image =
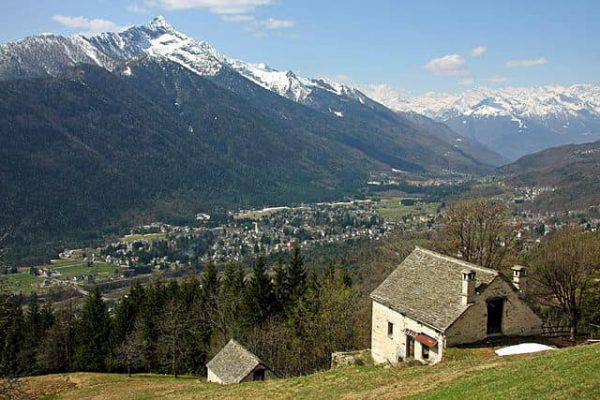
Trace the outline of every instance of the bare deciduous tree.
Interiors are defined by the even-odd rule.
[[[534,256],[532,263],[534,267],[532,278],[536,286],[536,294],[540,301],[549,306],[558,307],[562,310],[568,319],[571,331],[571,339],[575,340],[579,323],[581,319],[582,305],[588,295],[594,281],[600,274],[600,241],[597,235],[589,232],[584,232],[574,227],[566,227],[548,237],[542,244]]]
[[[141,368],[146,362],[144,354],[144,350],[145,346],[144,341],[143,326],[139,320],[136,320],[133,330],[128,334],[126,338],[117,350],[117,357],[120,363],[126,367],[128,376],[131,377],[131,371]]]
[[[182,364],[187,354],[187,349],[183,345],[186,334],[186,326],[182,308],[176,299],[172,299],[166,305],[160,329],[161,333],[158,345],[159,352],[164,366],[176,377],[178,377]]]
[[[485,199],[465,200],[454,203],[447,207],[444,219],[444,228],[442,233],[441,250],[452,256],[460,255],[466,261],[489,268],[499,269],[508,253],[512,250],[518,227],[509,225],[509,216],[507,207],[503,204]]]

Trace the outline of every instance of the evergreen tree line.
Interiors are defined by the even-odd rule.
[[[205,374],[205,364],[232,338],[236,338],[257,354],[281,377],[302,374],[329,367],[331,352],[367,347],[369,320],[362,317],[366,304],[358,289],[341,269],[332,264],[319,273],[307,273],[300,250],[294,249],[287,263],[279,258],[270,274],[263,258],[259,258],[253,263],[249,275],[242,264],[228,263],[221,274],[213,264],[207,264],[202,274],[179,281],[158,282],[145,286],[134,284],[112,311],[97,288],[89,293],[80,309],[76,309],[71,305],[55,307],[47,303],[41,307],[35,297],[24,310],[13,297],[4,296],[0,301],[0,373],[4,376],[14,376],[75,371],[148,372],[174,374]]]

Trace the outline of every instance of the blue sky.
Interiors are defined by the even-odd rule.
[[[0,43],[43,32],[72,33],[108,29],[143,23],[157,15],[164,15],[176,29],[195,38],[208,41],[224,54],[247,61],[266,63],[280,69],[292,69],[305,76],[325,76],[358,84],[388,84],[417,94],[427,91],[459,91],[472,86],[529,86],[551,84],[600,83],[600,0],[460,1],[358,0],[93,0],[0,0]]]

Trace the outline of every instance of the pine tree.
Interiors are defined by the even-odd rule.
[[[324,276],[327,281],[332,282],[335,280],[336,272],[336,265],[334,261],[330,261],[327,265],[324,272]]]
[[[141,321],[143,328],[143,334],[145,347],[144,350],[144,358],[147,364],[146,366],[148,370],[157,369],[160,365],[160,361],[157,349],[157,343],[160,331],[160,326],[162,319],[162,314],[167,301],[167,298],[165,286],[160,282],[156,282],[143,288],[144,292],[143,301],[139,311],[138,317]]]
[[[22,311],[14,297],[10,296],[4,296],[0,300],[0,345],[2,346],[0,350],[0,376],[17,377],[22,371],[22,360],[21,353],[23,346],[23,336],[24,320]]]
[[[299,247],[296,246],[292,251],[292,254],[286,270],[286,288],[288,301],[288,305],[294,305],[297,301],[303,297],[307,289],[307,277],[304,265],[304,261],[301,255]]]
[[[36,358],[37,351],[43,338],[44,330],[44,324],[40,310],[37,296],[34,292],[29,302],[27,312],[25,313],[24,324],[23,341],[24,343],[21,362],[26,373],[31,374],[36,373],[38,369]]]
[[[246,319],[250,325],[259,324],[268,318],[271,314],[273,310],[274,296],[273,289],[270,278],[267,273],[264,257],[258,257],[253,267],[253,272],[247,286],[245,299]]]
[[[218,277],[216,267],[211,262],[205,266],[201,279],[201,284],[199,300],[198,304],[194,308],[192,318],[196,323],[194,327],[194,335],[200,343],[205,346],[202,353],[196,353],[195,359],[195,363],[200,362],[201,364],[200,368],[204,367],[206,355],[210,349],[210,345],[215,336],[215,328],[218,323],[219,310],[218,305],[218,300],[220,283]]]
[[[111,323],[107,307],[98,288],[94,288],[87,296],[80,316],[78,321],[77,332],[77,342],[75,352],[75,364],[77,369],[91,371],[105,371],[107,359],[110,353]]]
[[[144,289],[139,282],[135,282],[130,288],[129,293],[122,298],[115,309],[113,321],[113,340],[115,344],[115,348],[123,342],[133,328],[132,321],[136,321],[142,304],[144,299]]]
[[[217,273],[217,269],[213,263],[208,263],[205,267],[201,280],[201,293],[202,301],[204,304],[205,309],[209,312],[214,313],[217,311],[217,301],[219,292],[219,288],[220,284]]]
[[[76,333],[76,323],[74,310],[72,301],[69,301],[57,314],[53,319],[53,323],[46,332],[42,345],[38,354],[38,361],[42,369],[46,372],[50,373],[67,372],[73,370],[73,363]]]
[[[48,329],[50,329],[54,324],[55,320],[55,316],[50,302],[46,302],[41,310],[41,317],[42,329],[41,338],[43,338]]]
[[[286,269],[284,265],[282,256],[279,255],[273,268],[273,274],[274,274],[272,282],[273,291],[275,302],[273,309],[273,312],[276,313],[282,312],[287,306],[289,300],[287,296],[287,291],[286,284],[287,280]]]
[[[200,373],[205,366],[206,360],[207,343],[204,336],[206,331],[210,332],[210,327],[205,322],[203,318],[200,283],[200,281],[194,276],[183,281],[180,286],[178,301],[181,308],[185,316],[185,325],[186,333],[180,345],[185,347],[186,351],[184,363],[187,372],[196,373]]]
[[[241,331],[243,320],[243,316],[240,312],[243,304],[243,298],[245,285],[244,280],[243,268],[230,261],[225,268],[219,292],[218,301],[218,312],[215,319],[217,329],[223,341],[228,341],[230,337],[237,337]]]

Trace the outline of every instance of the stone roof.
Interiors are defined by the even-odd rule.
[[[479,266],[425,249],[417,247],[371,294],[372,299],[398,312],[438,330],[443,331],[451,325],[469,306],[462,304],[462,271],[468,269],[475,272],[475,291],[479,292],[500,274],[497,271]]]
[[[261,360],[255,355],[249,351],[235,340],[231,339],[215,357],[207,363],[207,367],[225,383],[237,383],[241,381],[253,371],[257,366],[262,364]]]

